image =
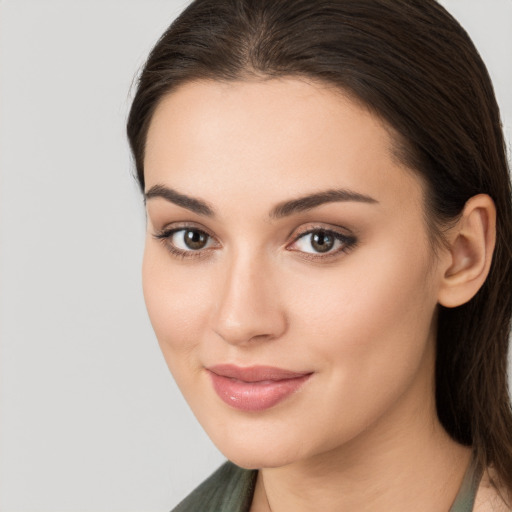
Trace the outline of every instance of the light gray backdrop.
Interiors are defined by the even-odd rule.
[[[167,511],[223,460],[196,423],[170,377],[146,316],[140,286],[140,267],[144,229],[142,202],[133,179],[124,130],[131,80],[158,36],[187,2],[183,0],[0,0],[0,423],[0,508],[1,512]],[[444,0],[444,4],[455,14],[473,37],[492,73],[509,139],[512,133],[512,0]]]

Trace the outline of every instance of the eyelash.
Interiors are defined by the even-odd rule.
[[[301,232],[294,238],[292,242],[286,245],[287,249],[294,252],[298,252],[302,254],[302,258],[311,260],[322,261],[335,259],[341,253],[347,253],[357,245],[358,241],[353,235],[346,235],[338,231],[320,226],[315,226]],[[153,235],[155,239],[160,240],[168,251],[175,257],[179,259],[184,259],[203,258],[208,256],[208,253],[215,249],[210,247],[196,250],[183,250],[178,248],[170,242],[173,235],[182,231],[192,231],[206,236],[210,239],[214,240],[216,238],[204,230],[191,225],[180,225],[182,226],[165,229]],[[311,253],[289,248],[303,238],[314,233],[322,232],[322,233],[333,238],[342,244],[337,250],[323,253]]]
[[[171,254],[173,256],[179,259],[183,259],[204,258],[211,249],[209,248],[198,250],[193,250],[185,251],[174,246],[170,241],[173,235],[181,231],[193,231],[205,235],[210,239],[214,239],[214,237],[204,230],[191,225],[182,225],[182,226],[165,229],[153,235],[155,239],[160,240],[164,246]]]
[[[319,226],[307,228],[307,230],[299,233],[290,244],[287,245],[287,248],[296,243],[302,238],[306,237],[311,234],[320,232],[328,236],[332,237],[337,241],[341,243],[341,247],[333,251],[323,253],[312,253],[301,251],[295,251],[301,253],[303,258],[311,260],[322,261],[330,260],[334,259],[342,253],[347,253],[354,249],[357,244],[357,239],[352,235],[347,235],[335,230]]]

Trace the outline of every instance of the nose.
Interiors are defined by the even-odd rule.
[[[238,345],[260,341],[276,339],[283,335],[287,328],[287,321],[284,309],[279,300],[278,285],[271,272],[261,259],[240,257],[230,263],[224,275],[219,299],[214,309],[213,319],[213,329],[222,339],[231,344]]]

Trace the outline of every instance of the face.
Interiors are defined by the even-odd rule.
[[[393,157],[393,140],[383,122],[337,90],[293,79],[233,83],[201,82],[185,85],[162,100],[153,117],[148,134],[145,161],[146,197],[148,224],[143,270],[144,293],[149,315],[167,364],[192,410],[212,440],[229,459],[244,467],[277,467],[346,447],[371,434],[415,422],[419,405],[432,402],[435,316],[439,278],[428,240],[423,211],[422,181]]]

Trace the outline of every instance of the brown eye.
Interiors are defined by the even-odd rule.
[[[218,249],[222,246],[213,236],[202,230],[194,227],[183,227],[181,228],[170,228],[154,235],[154,237],[162,242],[164,246],[172,255],[181,259],[196,257],[205,257],[210,254],[212,249]]]
[[[346,252],[357,244],[356,238],[350,235],[346,235],[337,231],[326,229],[318,228],[309,230],[298,237],[292,244],[288,246],[288,249],[319,257],[323,257],[333,256],[341,252]]]
[[[205,248],[208,242],[209,236],[205,233],[201,231],[197,230],[188,229],[183,231],[183,241],[186,247],[191,250],[199,250]]]
[[[333,235],[326,231],[319,230],[315,232],[311,233],[311,237],[310,242],[312,248],[316,251],[322,253],[328,252],[333,248],[335,243],[335,239]]]

